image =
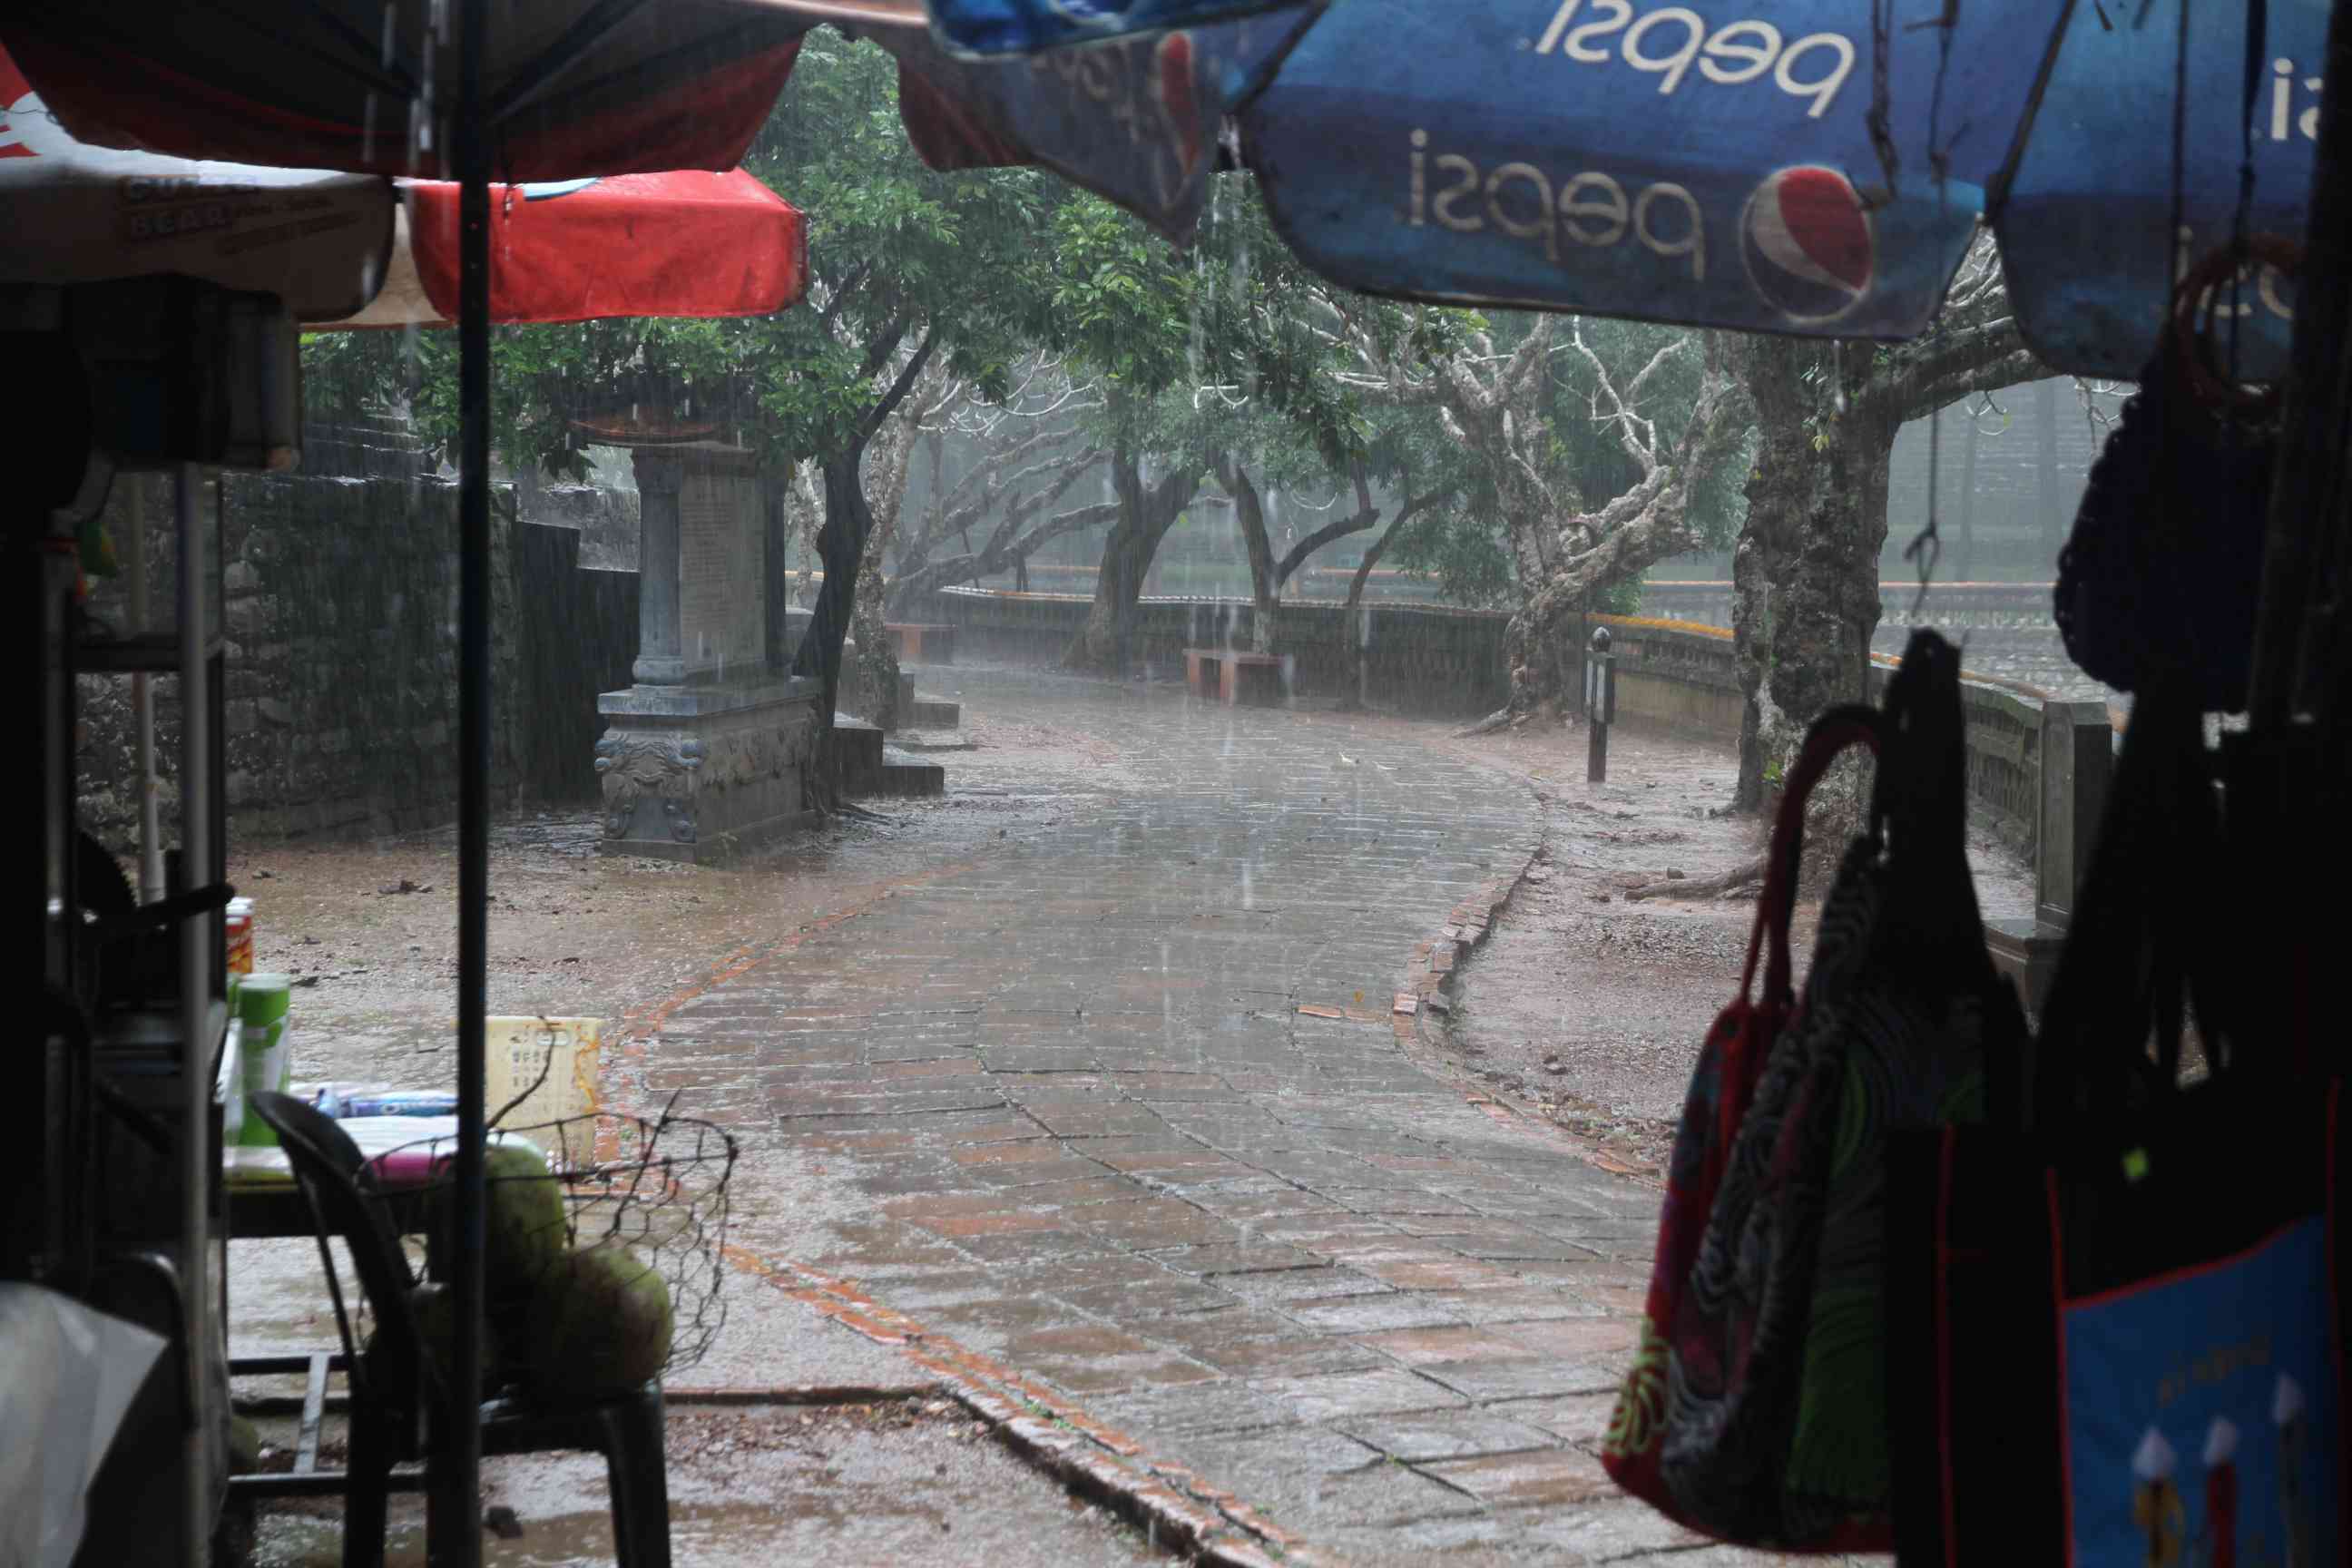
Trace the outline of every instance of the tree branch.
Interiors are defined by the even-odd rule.
[[[868,440],[902,404],[929,362],[937,341],[936,331],[927,331],[923,339],[887,392],[868,414],[862,425],[863,434]]]
[[[919,595],[997,574],[1025,559],[1045,542],[1071,532],[1118,520],[1120,509],[1118,502],[1098,502],[1057,514],[1016,541],[998,540],[981,552],[942,559],[905,575],[895,589],[902,603],[909,603]]]

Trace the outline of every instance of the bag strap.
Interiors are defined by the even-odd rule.
[[[2230,1045],[2240,1034],[2235,977],[2225,972],[2210,944],[2201,942],[2183,905],[2220,914],[2223,894],[2220,827],[2200,713],[2192,698],[2166,689],[2142,693],[2134,706],[2092,866],[2042,1013],[2032,1103],[2037,1125],[2060,1130],[2087,1114],[2112,1115],[2168,1092],[2177,1083],[2184,1016],[2191,1000],[2216,1075],[2231,1067]],[[2152,1030],[2158,1055],[2152,1063],[2147,1053]]]
[[[1768,855],[1767,875],[1751,932],[1741,986],[1743,1000],[1750,994],[1759,954],[1765,954],[1769,937],[1765,997],[1770,1002],[1789,994],[1794,986],[1789,933],[1800,877],[1805,810],[1809,795],[1838,756],[1851,745],[1860,743],[1879,753],[1883,717],[1876,710],[1862,705],[1844,705],[1824,711],[1810,729],[1795,763],[1786,780]]]
[[[1890,743],[1876,773],[1871,809],[1871,830],[1889,833],[1890,855],[1912,865],[1966,868],[1966,805],[1965,720],[1958,696],[1959,672],[1958,650],[1937,633],[1923,629],[1913,634],[1900,665],[1886,685],[1885,708]]]

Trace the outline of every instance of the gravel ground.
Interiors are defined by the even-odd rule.
[[[971,1565],[1034,1563],[1092,1568],[1166,1561],[1133,1527],[1067,1493],[1005,1450],[952,1402],[919,1398],[817,1408],[673,1409],[667,1425],[674,1562],[681,1568],[736,1568],[750,1563]],[[512,1511],[507,1532],[484,1535],[485,1568],[541,1568],[613,1561],[604,1462],[593,1456],[550,1456],[494,1462],[486,1470],[488,1503]],[[330,1568],[341,1560],[339,1501],[277,1505],[258,1519],[250,1559],[253,1568]],[[386,1568],[419,1568],[425,1562],[423,1500],[394,1498],[388,1532]],[[332,1436],[322,1447],[331,1463],[341,1457]]]

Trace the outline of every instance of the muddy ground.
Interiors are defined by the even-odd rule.
[[[1698,1047],[1717,1013],[1737,995],[1755,910],[1755,888],[1708,897],[1627,899],[1627,884],[1706,879],[1752,860],[1765,849],[1765,826],[1754,818],[1719,816],[1736,780],[1736,758],[1723,744],[1622,723],[1612,729],[1606,784],[1586,783],[1588,736],[1584,729],[1545,726],[1444,742],[1529,780],[1543,807],[1544,851],[1462,976],[1446,1037],[1467,1070],[1648,1171],[1662,1171]],[[2032,913],[2031,868],[1989,835],[1971,834],[1970,861],[1986,919]],[[1819,909],[1817,895],[1800,899],[1791,935],[1795,972],[1801,985]]]

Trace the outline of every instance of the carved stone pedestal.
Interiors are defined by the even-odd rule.
[[[720,862],[804,826],[807,772],[814,763],[821,686],[817,681],[782,678],[740,683],[638,686],[601,695],[597,707],[610,726],[595,748],[604,813],[604,851],[702,863]]]

